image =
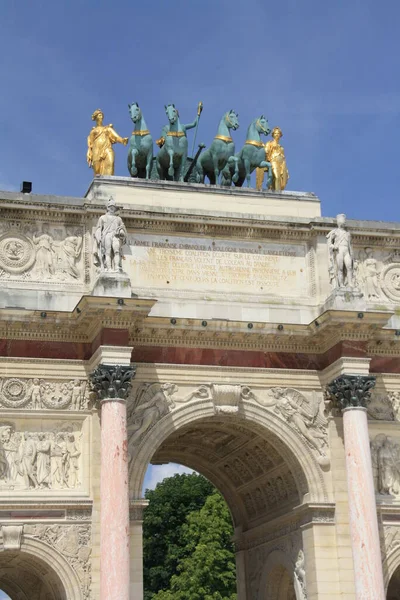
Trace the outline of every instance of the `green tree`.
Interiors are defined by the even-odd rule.
[[[186,544],[189,554],[180,559],[178,567],[178,574],[173,576],[168,590],[160,591],[152,600],[236,600],[236,577],[234,551],[233,544],[231,540],[233,532],[232,521],[226,504],[219,492],[215,491],[207,499],[203,507],[199,510],[190,514],[187,519],[187,523],[182,529],[183,540]]]
[[[145,496],[150,502],[144,513],[143,531],[144,563],[144,600],[151,600],[158,591],[169,588],[170,581],[173,575],[177,573],[178,562],[189,552],[186,541],[182,532],[182,528],[186,523],[187,516],[194,511],[198,511],[204,504],[208,496],[213,493],[214,489],[210,482],[200,475],[196,474],[183,474],[168,478],[156,486],[155,490],[146,490]]]

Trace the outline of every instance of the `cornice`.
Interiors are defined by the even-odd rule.
[[[140,205],[130,206],[123,206],[124,221],[130,232],[174,233],[192,235],[207,235],[255,240],[262,239],[311,242],[321,235],[325,236],[335,225],[334,218],[312,217],[264,216],[260,215],[212,212],[194,208],[188,209]],[[104,213],[104,200],[32,194],[0,191],[0,203],[2,220],[16,222],[42,219],[53,223],[66,222],[72,225],[84,225],[91,226],[94,219]],[[398,223],[348,220],[348,229],[352,232],[354,246],[395,246],[400,244],[400,227]],[[260,192],[243,188],[228,191],[218,187],[170,182],[150,182],[146,181],[143,185],[147,188],[166,189],[170,191],[192,191],[215,195],[222,194],[236,197],[241,200],[248,196],[260,198]],[[319,201],[314,194],[295,192],[272,193],[267,191],[263,196],[275,200]],[[132,183],[125,178],[112,178],[112,184],[126,187]],[[135,189],[142,184],[135,182]],[[91,185],[102,183],[94,181]]]
[[[44,311],[8,308],[0,309],[0,338],[9,339],[91,343],[103,328],[123,329],[128,330],[136,326],[148,315],[156,300],[129,298],[124,298],[122,305],[117,298],[83,296],[78,304],[72,312],[60,311]]]
[[[92,343],[102,329],[123,329],[129,333],[129,346],[169,346],[193,348],[206,348],[314,354],[322,354],[343,340],[369,343],[371,348],[377,347],[384,356],[386,347],[391,355],[396,355],[398,346],[394,330],[384,328],[393,313],[389,311],[367,311],[361,320],[357,311],[328,310],[310,324],[289,324],[250,322],[213,319],[207,322],[199,319],[171,319],[164,317],[148,316],[156,301],[148,299],[130,298],[123,300],[123,304],[119,304],[118,299],[84,296],[72,312],[62,312],[52,311],[44,312],[19,309],[0,309],[0,338],[18,340],[33,340],[55,342]]]

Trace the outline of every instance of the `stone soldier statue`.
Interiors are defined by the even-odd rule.
[[[121,217],[116,214],[118,209],[113,198],[110,198],[107,205],[107,213],[99,218],[94,235],[94,264],[100,267],[102,271],[110,272],[117,271],[122,272],[122,255],[121,250],[122,246],[126,241],[127,231]]]
[[[345,229],[346,215],[340,213],[337,217],[337,227],[329,232],[327,236],[328,243],[330,264],[329,268],[331,284],[335,287],[341,288],[346,287],[353,288],[353,276],[354,264],[351,240],[351,234]]]

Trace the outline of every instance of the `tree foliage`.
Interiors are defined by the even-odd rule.
[[[184,525],[189,514],[200,509],[214,489],[212,485],[202,476],[195,474],[183,474],[168,478],[156,486],[155,490],[147,490],[145,496],[150,502],[144,513],[143,533],[144,565],[144,578],[145,600],[151,600],[159,590],[168,589],[171,578],[177,573],[178,562],[189,552],[182,531]]]
[[[182,526],[182,539],[185,543],[189,553],[178,562],[178,574],[172,576],[168,590],[160,591],[153,600],[236,600],[236,582],[235,563],[233,545],[231,539],[233,533],[231,519],[224,498],[215,490],[207,499],[203,507],[199,510],[189,514],[186,525]]]

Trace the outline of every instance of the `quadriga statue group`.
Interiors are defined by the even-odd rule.
[[[268,120],[262,115],[254,119],[248,127],[245,144],[239,152],[235,152],[235,145],[231,132],[239,129],[239,115],[233,110],[226,112],[220,120],[217,132],[209,148],[202,152],[204,145],[200,144],[194,158],[188,158],[188,145],[187,130],[195,129],[192,155],[194,150],[196,136],[203,105],[199,103],[196,116],[193,122],[186,124],[181,123],[179,112],[173,103],[165,106],[168,122],[162,129],[161,137],[155,141],[160,148],[155,158],[153,154],[153,140],[138,103],[128,104],[130,118],[135,125],[130,139],[120,137],[111,125],[103,125],[104,113],[99,109],[93,113],[92,118],[96,123],[88,137],[87,162],[96,175],[114,175],[114,158],[113,143],[129,144],[127,161],[129,173],[132,177],[178,181],[188,181],[203,183],[208,179],[210,185],[235,186],[241,187],[245,183],[250,188],[252,171],[256,170],[256,188],[261,191],[266,173],[266,189],[278,191],[285,190],[289,177],[284,150],[280,143],[282,132],[278,126],[272,130],[272,140],[263,143],[261,136],[268,136],[271,132]]]

